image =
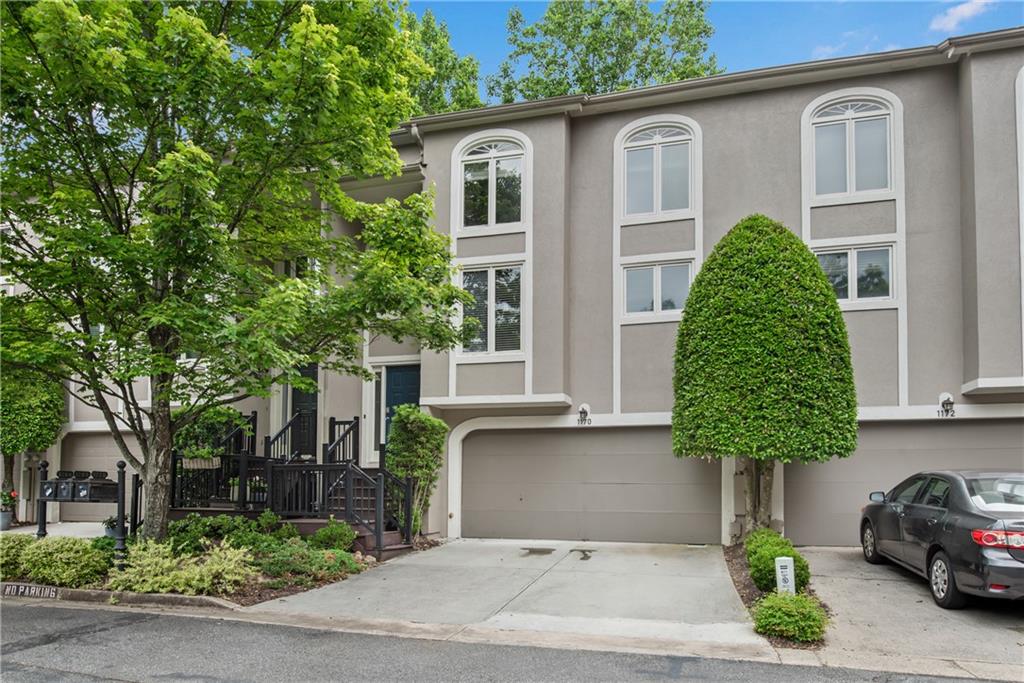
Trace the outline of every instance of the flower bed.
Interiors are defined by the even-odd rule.
[[[118,591],[222,596],[240,604],[253,604],[340,580],[373,564],[374,558],[348,552],[356,535],[348,525],[332,520],[307,539],[301,538],[293,525],[283,522],[269,511],[254,520],[228,515],[204,517],[194,514],[170,524],[167,539],[159,543],[152,541],[129,542],[124,568],[114,568],[114,539],[106,537],[87,539],[48,537],[37,541],[29,535],[0,534],[0,578],[4,581],[20,580],[71,588],[103,588]]]

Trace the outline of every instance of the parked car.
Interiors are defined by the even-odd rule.
[[[933,598],[940,607],[952,609],[963,607],[967,595],[1024,600],[1024,471],[924,471],[907,478],[888,492],[877,491],[870,494],[870,504],[863,508],[860,531],[864,559],[872,565],[891,560],[928,579]]]

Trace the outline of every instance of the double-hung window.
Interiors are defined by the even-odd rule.
[[[494,140],[474,146],[463,154],[461,161],[462,181],[462,206],[461,227],[466,228],[484,228],[490,226],[507,226],[521,223],[523,210],[523,183],[524,149],[519,143],[511,140]]]
[[[856,99],[829,104],[818,109],[812,117],[814,166],[814,195],[819,198],[832,196],[842,197],[864,193],[885,193],[892,188],[891,160],[892,156],[891,111],[887,104],[879,101]]]
[[[475,336],[463,346],[463,353],[517,353],[522,351],[522,265],[507,265],[482,268],[467,268],[462,274],[462,287],[474,297],[474,302],[463,307],[463,318],[476,320]]]
[[[844,302],[888,300],[893,298],[892,273],[892,245],[840,249],[832,249],[816,253],[818,260],[832,286],[838,300]]]
[[[688,216],[691,211],[691,194],[692,136],[688,130],[680,126],[661,125],[644,129],[629,136],[624,143],[624,159],[625,175],[623,183],[625,218],[638,223],[644,219],[662,219]]]
[[[689,291],[692,268],[689,262],[650,264],[625,268],[624,277],[625,292],[624,297],[624,319],[648,318],[656,316],[667,316],[677,319],[684,307]]]

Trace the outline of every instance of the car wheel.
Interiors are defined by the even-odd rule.
[[[880,564],[885,562],[884,558],[879,554],[872,525],[868,522],[863,524],[861,533],[862,549],[865,561],[872,564]]]
[[[957,588],[951,564],[948,556],[944,551],[939,551],[932,558],[929,565],[928,579],[934,601],[941,607],[948,609],[958,609],[964,606],[967,598]]]

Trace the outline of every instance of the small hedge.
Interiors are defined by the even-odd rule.
[[[20,558],[21,570],[25,577],[44,584],[75,588],[99,582],[106,574],[110,566],[107,554],[101,550],[94,548],[89,540],[69,537],[47,537],[30,544],[24,548]]]
[[[817,642],[822,640],[828,623],[826,612],[817,599],[812,596],[800,593],[793,595],[773,592],[768,594],[760,600],[754,608],[753,613],[755,631],[763,635],[785,638],[801,642]]]
[[[229,593],[259,574],[252,565],[249,552],[243,548],[235,548],[226,542],[210,548],[200,557],[176,556],[171,545],[150,540],[136,545],[129,549],[125,569],[112,571],[107,586],[113,590],[130,591],[142,593],[178,593],[186,595],[220,595]]]
[[[771,529],[761,529],[752,533],[744,543],[751,578],[760,591],[770,591],[776,589],[775,576],[775,557],[791,557],[794,561],[794,576],[797,592],[803,591],[810,582],[810,570],[806,559],[795,549],[790,541]]]
[[[299,539],[289,539],[272,552],[260,559],[260,570],[269,576],[277,578],[288,579],[287,583],[301,585],[316,581],[325,581],[341,578],[350,573],[358,573],[361,568],[352,556],[343,550],[333,549],[319,549],[311,547]]]
[[[24,551],[35,539],[31,534],[19,534],[5,533],[0,535],[0,580],[7,581],[23,577],[21,558]]]
[[[349,550],[356,538],[356,532],[346,523],[337,521],[332,517],[325,526],[315,531],[308,540],[310,548],[323,549]]]

